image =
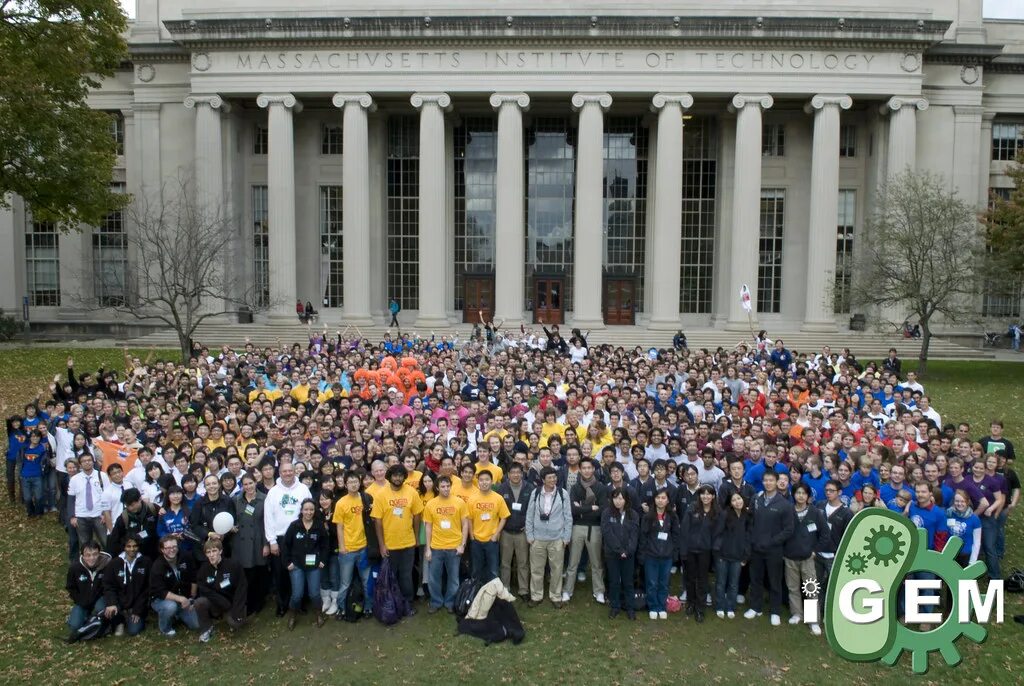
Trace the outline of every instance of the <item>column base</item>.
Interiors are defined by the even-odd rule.
[[[658,318],[652,317],[647,324],[647,328],[651,330],[662,331],[677,331],[682,328],[681,322],[678,318],[674,319],[666,318]]]
[[[368,313],[344,313],[341,319],[341,323],[350,326],[363,326],[367,327],[374,326],[375,322],[371,315]]]
[[[725,331],[740,331],[749,333],[752,329],[756,332],[759,323],[756,319],[752,320],[742,319],[744,320],[726,320],[724,328]]]
[[[291,311],[270,311],[266,313],[266,323],[269,325],[275,325],[279,326],[292,324],[301,325],[296,312],[292,309]]]
[[[801,326],[801,332],[810,332],[833,333],[838,331],[837,323],[833,320],[825,320],[821,321],[805,321]]]
[[[602,330],[606,328],[605,322],[601,319],[597,318],[574,318],[570,322],[572,328],[578,328],[582,330]]]
[[[414,328],[424,330],[447,328],[449,325],[449,319],[443,314],[422,314],[415,320]]]

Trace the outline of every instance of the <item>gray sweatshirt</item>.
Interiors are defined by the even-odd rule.
[[[545,512],[544,503],[543,486],[533,491],[527,509],[525,528],[526,536],[529,541],[536,540],[546,542],[561,540],[567,544],[571,539],[572,529],[572,518],[571,505],[568,493],[565,489],[556,488],[550,506],[550,512]],[[547,515],[547,521],[541,520],[542,513]]]

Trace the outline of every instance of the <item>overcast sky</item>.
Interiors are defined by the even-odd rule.
[[[983,0],[984,4],[984,16],[987,18],[1009,18],[1024,19],[1024,0]],[[134,16],[135,8],[135,0],[120,0],[129,16]]]

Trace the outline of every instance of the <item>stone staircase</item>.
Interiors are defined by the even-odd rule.
[[[861,359],[879,359],[886,356],[890,347],[896,347],[899,357],[908,360],[917,358],[920,350],[920,341],[882,333],[843,331],[836,333],[822,333],[771,331],[772,335],[783,339],[787,348],[798,351],[817,352],[825,345],[830,345],[835,352],[846,346]],[[243,345],[247,339],[258,345],[306,343],[310,329],[300,323],[270,324],[266,323],[244,324],[211,322],[201,326],[195,339],[207,345]],[[592,343],[628,346],[666,347],[671,345],[672,332],[651,331],[642,326],[613,326],[591,333],[589,339]],[[690,348],[731,348],[741,340],[750,341],[749,334],[706,328],[685,330]],[[929,357],[933,359],[993,359],[994,355],[988,351],[964,346],[933,337]],[[137,347],[177,348],[177,336],[172,330],[162,330],[144,336],[127,340],[128,345]],[[468,323],[433,332],[438,335],[459,336],[462,340],[468,337],[472,329]],[[375,342],[381,340],[389,328],[377,325],[359,329],[363,336]],[[343,325],[329,324],[328,330],[332,336]],[[322,330],[324,324],[317,324],[312,330]],[[564,325],[562,332],[568,334],[570,327]],[[349,329],[348,337],[354,334],[354,329]],[[422,335],[430,332],[416,331]],[[410,327],[407,332],[416,330]]]

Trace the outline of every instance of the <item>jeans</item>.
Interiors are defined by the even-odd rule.
[[[102,596],[97,598],[91,609],[76,604],[72,607],[68,621],[68,626],[72,632],[77,632],[86,622],[91,617],[101,612],[106,608],[106,604]]]
[[[738,561],[727,560],[719,557],[716,562],[716,607],[717,611],[735,612],[736,608],[740,573],[743,564]]]
[[[481,584],[485,584],[498,576],[499,570],[499,543],[490,541],[482,542],[473,539],[470,544],[472,563],[472,574]]]
[[[45,511],[56,509],[57,501],[57,478],[55,470],[51,470],[49,473],[43,476],[43,496]]]
[[[129,636],[136,636],[144,630],[145,626],[145,616],[140,616],[137,622],[131,620],[128,615],[120,611],[114,618],[115,625],[119,623],[124,624],[126,632]]]
[[[389,556],[403,595],[410,605],[415,601],[415,588],[413,582],[413,571],[416,548],[413,547],[396,550],[392,549],[389,552]]]
[[[171,630],[175,619],[180,619],[185,626],[193,630],[197,630],[199,626],[198,616],[193,606],[186,609],[182,608],[177,602],[165,599],[152,600],[151,608],[158,614],[158,625],[161,632],[166,633]]]
[[[761,612],[763,608],[763,597],[766,580],[769,590],[769,606],[771,614],[781,614],[782,602],[782,586],[784,571],[784,561],[782,556],[769,553],[753,552],[750,563],[750,577],[749,604],[750,608],[757,612]]]
[[[432,607],[438,608],[443,606],[452,610],[454,606],[454,598],[459,586],[459,557],[454,549],[431,549],[431,559],[428,565],[428,586],[430,594],[430,603]],[[446,574],[447,584],[443,585],[443,578]]]
[[[635,595],[633,584],[633,580],[635,569],[635,558],[632,553],[623,558],[619,555],[606,554],[604,559],[607,576],[607,584],[608,602],[611,609],[633,611]]]
[[[289,608],[293,610],[299,610],[304,594],[310,598],[319,612],[321,601],[319,594],[321,571],[319,567],[306,568],[294,567],[289,572],[291,591],[289,603]]]
[[[1001,573],[1000,556],[998,552],[998,542],[1000,526],[999,517],[994,517],[985,516],[981,517],[982,533],[981,541],[982,549],[981,553],[988,570],[989,579],[998,580],[1002,578]],[[1002,524],[1005,525],[1005,519]]]
[[[666,611],[666,603],[668,592],[669,576],[672,564],[672,558],[649,558],[645,560],[644,566],[646,581],[646,598],[649,611],[661,612]]]
[[[25,477],[21,477],[23,503],[24,502],[28,516],[38,516],[43,514],[45,510],[44,496],[43,491],[43,477]]]
[[[355,571],[358,569],[364,592],[364,608],[367,613],[372,611],[372,589],[369,584],[370,568],[365,548],[357,551],[338,554],[339,584],[338,607],[341,613],[346,603],[348,592],[351,587]]]
[[[998,524],[996,534],[996,555],[1001,559],[1005,556],[1005,535],[1008,513],[1005,508],[996,518]]]
[[[321,575],[320,586],[320,591],[338,591],[340,587],[340,563],[338,555],[330,555],[325,561],[325,566]]]

